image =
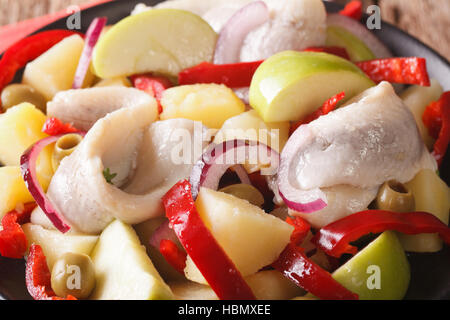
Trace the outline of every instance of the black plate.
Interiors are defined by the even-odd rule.
[[[408,254],[411,267],[411,283],[405,299],[450,299],[450,249],[447,245],[441,252],[430,254]],[[396,56],[418,56],[425,57],[430,75],[439,80],[445,90],[450,90],[450,63],[434,51],[416,39],[391,25],[383,22],[382,29],[375,32],[378,37],[391,49]],[[31,299],[25,287],[25,277],[24,262],[20,260],[5,259],[0,257],[0,299]],[[109,24],[117,22],[129,14],[136,4],[141,2],[152,5],[162,1],[156,0],[120,0],[107,3],[82,11],[81,16],[82,28],[84,32],[93,18],[100,16],[107,16]],[[448,153],[441,170],[441,174],[444,180],[449,184],[449,157]],[[59,28],[66,28],[66,22],[64,18],[47,26],[39,31]],[[338,5],[331,3],[326,3],[328,12],[334,12],[340,9]]]

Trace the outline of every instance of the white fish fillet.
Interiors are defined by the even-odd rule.
[[[129,224],[136,224],[165,213],[160,199],[176,182],[189,176],[196,155],[192,153],[192,159],[186,163],[174,164],[172,160],[179,150],[181,145],[186,145],[186,141],[181,139],[176,130],[180,130],[184,135],[194,139],[194,128],[204,129],[202,125],[194,121],[182,119],[176,119],[154,122],[157,116],[151,107],[139,106],[118,110],[99,120],[87,134],[83,141],[71,155],[63,159],[50,184],[47,195],[71,226],[76,230],[84,233],[95,234],[101,232],[115,217]],[[117,173],[111,184],[107,182],[103,174],[104,168],[109,168],[111,173]],[[202,141],[196,153],[202,154]]]
[[[288,177],[291,186],[303,191],[320,189],[325,193],[327,200],[327,207],[317,212],[302,215],[315,226],[319,227],[352,213],[364,210],[375,197],[376,191],[383,182],[394,179],[403,183],[408,182],[422,169],[437,170],[437,164],[425,146],[413,116],[401,99],[397,96],[389,83],[383,82],[376,86],[365,91],[350,104],[299,128],[290,138],[281,156],[279,175]]]
[[[150,106],[154,104],[154,99],[146,93],[134,88],[120,87],[95,87],[91,88],[63,91],[56,94],[52,101],[48,102],[47,107],[47,112],[48,116],[57,118],[67,123],[72,123],[76,128],[84,131],[88,131],[96,121],[110,113],[121,108],[126,108],[143,105],[144,106]]]

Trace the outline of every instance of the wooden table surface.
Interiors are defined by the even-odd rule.
[[[371,4],[375,4],[379,5],[381,9],[382,19],[395,25],[418,38],[428,45],[433,48],[450,61],[450,0],[363,0],[366,7]],[[65,9],[72,5],[78,5],[90,2],[93,0],[0,0],[0,26],[43,15]],[[349,0],[334,0],[343,4]]]

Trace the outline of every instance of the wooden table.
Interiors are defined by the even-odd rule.
[[[450,60],[450,0],[363,0],[365,7],[372,4],[378,4],[381,9],[382,19],[395,25],[415,36]],[[90,2],[92,0],[0,0],[0,26],[65,9],[71,5],[77,5]],[[334,0],[343,4],[349,0]],[[291,0],[279,0],[282,1],[293,1]]]

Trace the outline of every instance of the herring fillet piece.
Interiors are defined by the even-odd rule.
[[[427,149],[422,139],[413,116],[408,108],[395,93],[392,85],[387,82],[382,82],[377,86],[369,89],[353,99],[347,105],[298,128],[288,141],[281,155],[281,160],[278,176],[278,184],[285,178],[293,188],[304,192],[320,190],[327,200],[327,207],[312,213],[300,213],[290,210],[292,215],[300,215],[306,219],[315,227],[320,227],[353,213],[364,210],[376,196],[378,188],[386,181],[393,179],[403,183],[408,182],[422,169],[436,170],[438,165]]]
[[[185,163],[182,158],[174,165],[172,156],[186,143],[182,139],[187,136],[194,140],[196,128],[205,129],[199,122],[183,119],[175,119],[153,122],[157,118],[156,101],[155,108],[140,106],[118,110],[99,120],[86,135],[82,142],[71,155],[63,159],[51,182],[47,195],[66,220],[75,230],[90,234],[99,234],[115,217],[129,224],[136,224],[164,213],[161,198],[178,180],[188,177],[194,162],[191,158]],[[111,184],[107,183],[103,174],[104,168],[110,168],[111,173],[117,173]],[[202,155],[202,144],[196,148],[198,154]],[[193,142],[190,147],[195,148]]]
[[[150,106],[153,104],[153,99],[146,93],[134,88],[122,87],[93,87],[91,88],[62,91],[56,94],[52,101],[47,103],[47,115],[50,117],[55,117],[67,123],[71,123],[78,129],[84,131],[88,131],[96,121],[107,115],[107,114],[122,108],[128,108],[141,105]]]

